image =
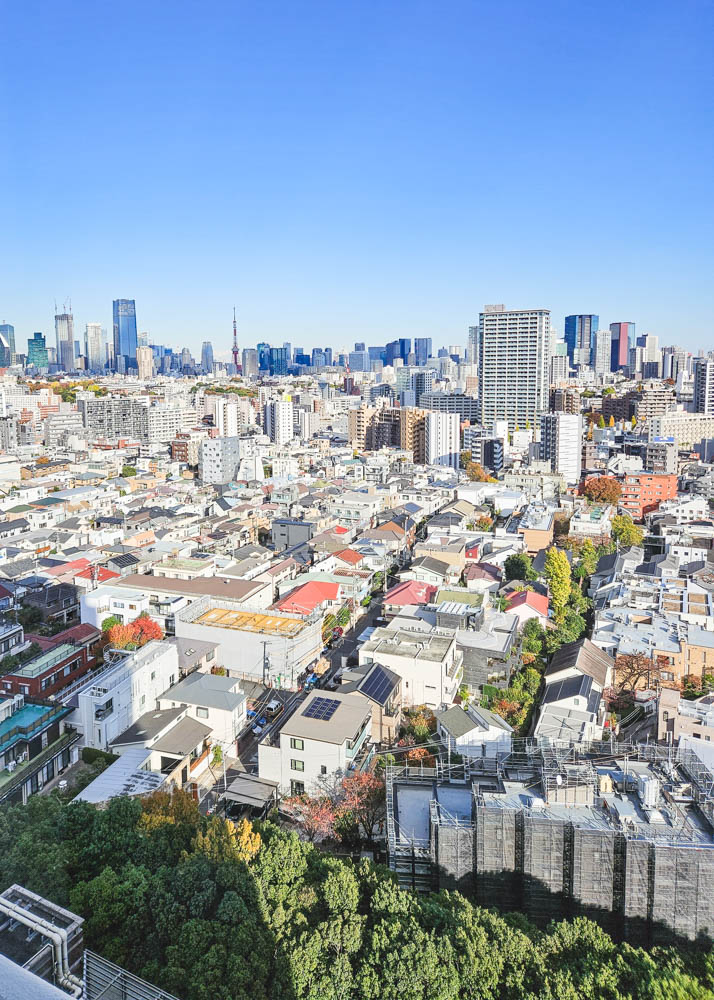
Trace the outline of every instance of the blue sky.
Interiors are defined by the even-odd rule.
[[[708,1],[558,2],[300,2],[47,3],[5,3],[0,14],[0,134],[0,321],[14,322],[19,345],[35,330],[52,332],[54,300],[72,299],[77,330],[96,320],[110,327],[112,298],[135,297],[138,323],[157,342],[198,349],[209,338],[218,353],[229,348],[233,304],[238,306],[240,341],[348,346],[356,339],[378,344],[399,336],[431,336],[437,344],[462,343],[484,303],[551,308],[558,330],[567,312],[598,312],[602,324],[625,320],[689,349],[714,348],[713,6]]]

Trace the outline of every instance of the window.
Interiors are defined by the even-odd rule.
[[[197,718],[206,719],[208,718],[209,714],[208,708],[202,707],[196,707],[196,714]]]
[[[304,740],[299,738],[290,738],[290,748],[296,750],[304,750]]]
[[[151,675],[151,680],[154,681],[156,676],[156,672],[152,670]]]
[[[295,759],[291,759],[290,764],[290,769],[296,771],[304,771],[304,761]]]
[[[291,780],[291,796],[298,796],[303,795],[305,791],[305,787],[302,781],[295,780]]]
[[[321,765],[321,773],[322,775],[326,775],[327,773],[327,769],[326,765]]]

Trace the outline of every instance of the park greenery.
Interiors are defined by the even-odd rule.
[[[714,955],[703,944],[689,950],[658,946],[651,951],[616,942],[596,924],[585,918],[555,922],[540,930],[519,914],[504,915],[476,906],[457,891],[419,895],[399,889],[392,873],[365,861],[354,864],[330,856],[270,821],[253,825],[203,817],[189,795],[158,793],[143,800],[116,798],[103,811],[87,803],[65,804],[58,794],[32,797],[27,805],[0,809],[0,889],[17,882],[83,915],[86,946],[184,1000],[462,1000],[703,1000],[714,996]]]

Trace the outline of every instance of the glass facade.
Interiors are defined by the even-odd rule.
[[[564,339],[567,346],[567,352],[570,364],[588,365],[591,363],[592,349],[594,345],[594,335],[599,327],[599,316],[591,314],[566,315]]]
[[[35,332],[32,338],[28,339],[28,347],[27,362],[28,366],[33,366],[39,369],[46,369],[48,366],[48,354],[44,335],[40,332]]]
[[[115,361],[118,370],[126,371],[130,368],[137,368],[136,354],[137,344],[137,331],[135,307],[135,300],[118,299],[113,301],[113,334]]]

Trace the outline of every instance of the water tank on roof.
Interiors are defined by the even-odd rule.
[[[660,786],[657,778],[650,775],[638,775],[637,782],[637,791],[643,806],[647,809],[652,809],[656,808],[659,800]]]

